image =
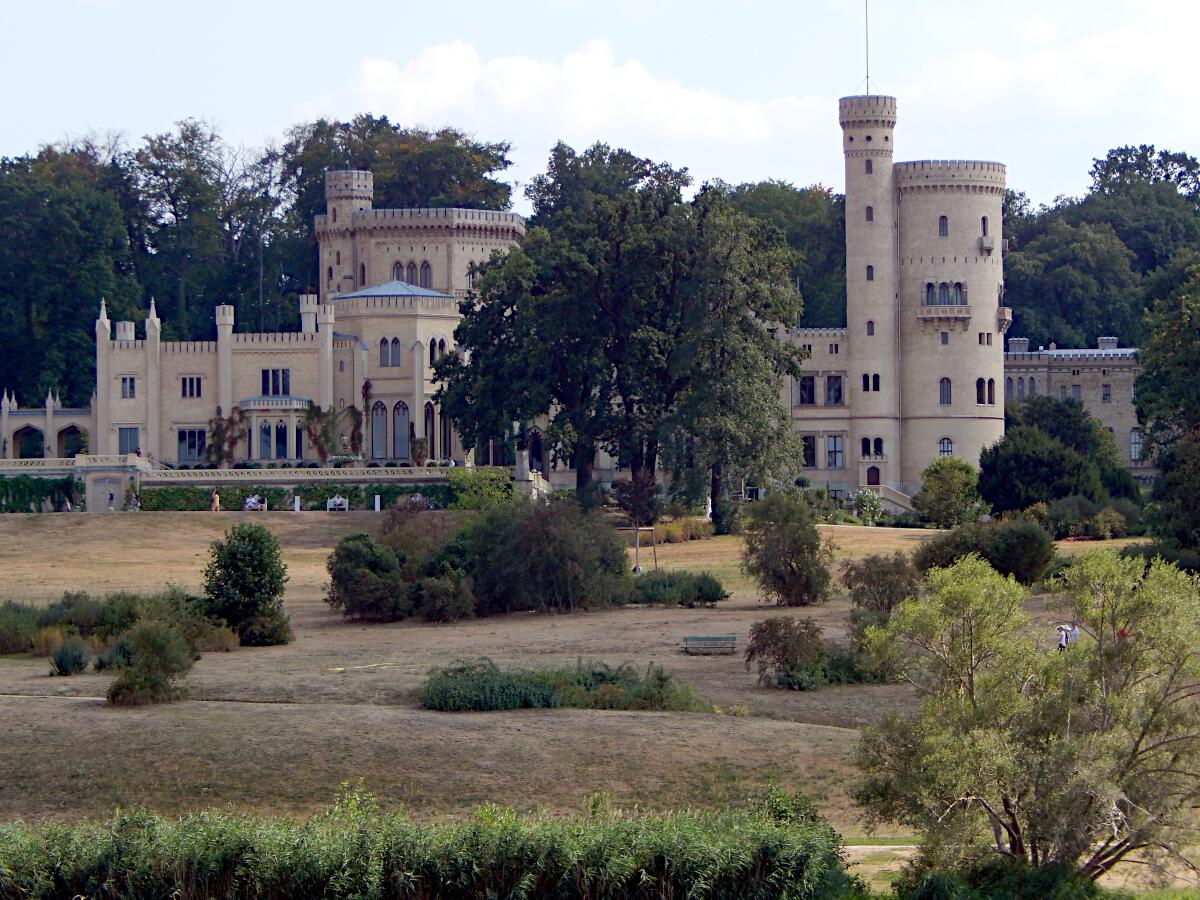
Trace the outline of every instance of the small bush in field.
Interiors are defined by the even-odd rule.
[[[746,671],[755,668],[759,685],[805,690],[817,687],[821,682],[821,673],[826,654],[822,630],[813,620],[779,617],[752,624],[745,654]]]
[[[344,537],[336,546],[327,563],[331,581],[325,600],[331,607],[350,617],[368,620],[389,621],[408,617],[412,612],[412,601],[409,586],[402,577],[403,555],[375,542],[368,534],[360,533]]]
[[[1088,530],[1094,535],[1104,540],[1121,537],[1126,533],[1127,525],[1126,517],[1118,511],[1110,507],[1106,507],[1098,512],[1090,521]]]
[[[136,705],[165,702],[178,699],[185,695],[184,677],[193,665],[192,654],[185,639],[178,629],[163,621],[149,620],[139,622],[128,631],[125,638],[132,658],[130,663],[122,669],[109,687],[107,694],[108,702],[115,705]]]
[[[551,686],[525,672],[503,672],[490,660],[482,659],[474,662],[460,661],[432,673],[421,691],[421,705],[428,709],[443,711],[487,711],[554,707],[558,705],[558,695]]]
[[[33,656],[47,657],[61,644],[66,637],[66,631],[60,626],[49,626],[38,629],[33,636],[30,649]]]
[[[448,622],[473,617],[475,604],[469,577],[435,577],[423,579],[414,585],[414,590],[418,597],[416,604],[418,614],[426,621],[435,622]]]
[[[283,615],[268,615],[245,620],[239,625],[236,632],[241,646],[272,646],[290,643],[295,637],[289,622]]]
[[[26,652],[32,645],[34,636],[38,629],[36,613],[32,607],[9,602],[0,604],[0,655]]]
[[[678,571],[657,571],[644,574],[635,579],[632,602],[644,604],[693,607],[713,605],[719,601],[727,599],[729,595],[719,580],[708,572],[695,573]]]
[[[204,571],[207,615],[224,620],[227,625],[237,631],[245,644],[245,634],[262,635],[269,633],[277,637],[290,639],[291,631],[283,611],[283,592],[288,578],[278,542],[266,527],[258,523],[241,522],[226,531],[225,540],[212,543],[210,560]],[[269,630],[257,625],[247,630],[241,626],[249,620],[276,619],[279,623]]]
[[[39,612],[38,623],[41,627],[59,626],[67,630],[73,630],[80,635],[89,636],[101,629],[104,624],[104,604],[86,592],[65,592],[61,598],[50,604]]]
[[[968,524],[938,535],[922,544],[913,554],[914,565],[923,573],[932,568],[947,568],[970,553],[976,553],[1001,574],[1012,576],[1025,585],[1035,584],[1044,574],[1054,559],[1054,545],[1049,534],[1033,522],[1021,518],[980,524]]]
[[[825,602],[830,597],[832,549],[821,537],[816,527],[816,517],[805,496],[796,489],[773,490],[762,500],[749,505],[749,518],[742,560],[744,572],[758,581],[764,596],[782,606],[801,606]]]
[[[885,625],[893,608],[903,600],[915,594],[921,581],[921,575],[906,553],[896,552],[890,556],[872,555],[856,561],[849,561],[843,565],[842,581],[849,592],[853,608],[850,614],[850,637],[856,647],[861,647],[867,627]]]
[[[89,658],[89,651],[87,646],[80,638],[70,637],[62,641],[50,654],[51,668],[51,675],[68,676],[84,672],[88,666]]]
[[[96,672],[128,667],[132,661],[132,652],[127,638],[123,635],[115,638],[111,638],[105,648],[98,654],[93,663]]]

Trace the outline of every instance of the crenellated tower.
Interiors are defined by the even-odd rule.
[[[338,170],[325,172],[326,215],[317,217],[316,228],[319,247],[319,297],[323,303],[332,294],[350,291],[373,283],[366,254],[361,253],[355,237],[355,215],[371,210],[373,202],[373,175],[370,171],[356,170]]]

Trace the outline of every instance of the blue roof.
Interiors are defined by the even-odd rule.
[[[352,292],[334,295],[333,300],[344,299],[382,297],[422,297],[452,299],[450,295],[396,280]]]

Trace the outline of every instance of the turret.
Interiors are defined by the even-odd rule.
[[[217,330],[218,370],[218,402],[223,416],[230,416],[233,405],[232,392],[232,339],[235,311],[233,306],[221,305],[216,307],[214,316]]]
[[[299,303],[301,318],[301,333],[315,333],[317,329],[317,312],[320,305],[318,294],[305,294],[300,296]]]
[[[96,368],[97,402],[94,406],[95,433],[90,443],[92,453],[103,454],[109,452],[111,433],[111,419],[108,407],[110,395],[110,381],[111,377],[109,359],[111,348],[111,327],[107,313],[105,300],[101,298],[99,313],[95,324],[96,344]]]
[[[319,344],[319,378],[317,403],[322,409],[327,410],[333,407],[333,335],[335,319],[335,307],[331,304],[322,304],[316,308],[315,313]]]
[[[371,209],[373,201],[373,176],[370,171],[360,170],[339,170],[325,173],[325,192],[327,207],[328,224],[349,226],[353,213]]]

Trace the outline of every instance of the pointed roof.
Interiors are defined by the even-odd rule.
[[[452,299],[451,295],[435,291],[397,280],[361,289],[353,292],[333,295],[332,300],[345,299],[395,297],[408,297]]]

